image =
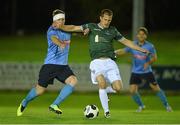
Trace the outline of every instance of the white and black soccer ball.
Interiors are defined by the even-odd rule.
[[[87,105],[84,110],[84,116],[89,119],[93,119],[97,117],[99,114],[99,110],[97,106],[93,104],[89,104],[91,105]]]

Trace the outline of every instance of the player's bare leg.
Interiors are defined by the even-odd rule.
[[[172,112],[172,109],[168,102],[165,94],[163,90],[162,91],[158,84],[154,83],[151,83],[150,86],[152,90],[156,92],[157,96],[158,96],[165,107],[167,112]]]
[[[139,93],[138,92],[138,85],[134,84],[131,84],[130,87],[130,92],[132,96],[133,99],[138,106],[139,106],[137,110],[135,111],[137,112],[141,112],[144,108],[145,110],[145,106],[142,101]]]
[[[112,85],[113,90],[117,92],[120,92],[121,89],[122,91],[123,85],[121,80],[117,80],[113,82]]]
[[[29,93],[28,93],[26,97],[21,103],[17,110],[17,116],[21,116],[22,115],[24,110],[27,106],[27,104],[38,96],[44,93],[46,89],[47,88],[42,87],[38,84],[36,84],[35,88],[32,88]]]
[[[105,79],[103,75],[99,75],[96,77],[97,83],[98,81],[99,91],[99,96],[101,103],[102,106],[104,110],[104,116],[107,118],[111,117],[110,116],[110,114],[108,102],[108,96],[106,90],[106,83]]]

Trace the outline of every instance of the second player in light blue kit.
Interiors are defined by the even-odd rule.
[[[140,95],[138,91],[138,85],[141,84],[142,80],[144,80],[149,83],[149,84],[153,91],[154,90],[161,101],[165,107],[168,112],[171,112],[172,110],[168,102],[165,94],[161,88],[159,86],[154,76],[152,71],[151,64],[157,60],[156,50],[155,49],[153,45],[154,44],[152,44],[146,40],[148,34],[148,30],[144,27],[140,27],[137,33],[137,40],[134,41],[134,45],[135,44],[149,51],[152,54],[148,55],[143,53],[127,47],[123,49],[120,49],[115,51],[116,55],[122,55],[128,53],[132,54],[133,57],[132,58],[133,62],[132,67],[132,71],[130,81],[130,92],[132,95],[133,100],[137,103],[139,107],[138,106],[137,112],[141,112],[145,107],[145,106],[142,101]]]

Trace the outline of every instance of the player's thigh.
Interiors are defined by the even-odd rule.
[[[117,80],[112,83],[112,87],[115,91],[119,92],[123,87],[122,81],[121,80]]]
[[[138,85],[141,84],[142,80],[141,79],[141,75],[140,74],[132,73],[130,79],[130,89],[129,90],[131,94],[136,93],[138,90]]]
[[[77,80],[76,76],[72,75],[70,75],[65,81],[66,84],[71,84],[69,85],[75,86],[77,84]]]
[[[63,83],[68,84],[75,85],[77,83],[77,79],[70,67],[67,65],[65,66],[60,66],[62,67],[58,69],[60,70],[57,70],[56,74],[56,78]]]
[[[113,61],[112,60],[109,64],[109,68],[110,66],[111,68],[107,70],[105,74],[106,76],[106,78],[108,81],[109,82],[112,84],[115,84],[113,86],[117,88],[119,91],[120,87],[121,89],[123,85],[122,82],[119,69],[118,68],[117,64]]]
[[[48,64],[46,64],[42,66],[39,73],[38,85],[42,87],[47,88],[48,86],[48,84],[53,84],[54,79],[56,76],[55,71],[56,73],[56,66],[54,65]]]
[[[105,89],[106,87],[106,82],[105,78],[103,74],[99,74],[101,75],[96,76],[96,80],[98,83],[99,88],[101,89]]]
[[[91,74],[91,79],[93,84],[98,84],[97,77],[98,76],[102,74],[104,74],[104,73],[106,69],[105,64],[105,60],[96,59],[92,61],[91,62],[89,68],[90,68]]]
[[[146,79],[150,86],[153,91],[159,91],[160,89],[160,88],[157,82],[153,73],[151,71],[149,74],[148,72],[145,76]]]

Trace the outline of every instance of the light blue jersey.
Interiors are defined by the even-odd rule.
[[[153,45],[154,44],[152,44],[147,41],[145,41],[145,42],[141,47],[147,50],[151,53],[151,55],[147,55],[143,53],[136,50],[132,49],[128,47],[127,46],[124,50],[127,52],[131,53],[133,56],[133,61],[132,72],[134,73],[138,73],[140,74],[145,73],[152,72],[152,69],[150,65],[149,66],[145,71],[144,69],[144,65],[145,63],[150,61],[152,55],[156,54],[156,51]],[[138,45],[138,42],[136,41],[134,41],[134,44]]]
[[[55,27],[50,26],[47,32],[47,37],[48,45],[47,56],[46,56],[44,64],[52,64],[63,65],[67,65],[68,63],[68,55],[69,51],[70,43],[71,34],[64,32],[60,30],[53,28]],[[66,43],[66,44],[65,48],[61,48],[52,42],[51,38],[52,36],[56,36],[59,40]]]

